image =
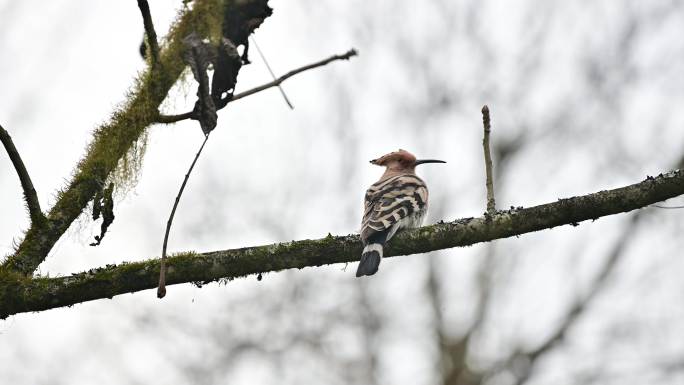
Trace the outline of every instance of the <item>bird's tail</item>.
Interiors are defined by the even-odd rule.
[[[379,265],[383,255],[383,245],[380,243],[370,243],[364,247],[358,268],[356,273],[356,277],[360,277],[365,275],[369,276],[375,274],[378,270]]]

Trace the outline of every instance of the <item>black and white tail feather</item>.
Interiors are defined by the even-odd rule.
[[[383,255],[383,249],[385,245],[400,229],[420,227],[427,211],[428,191],[424,181],[414,174],[402,174],[378,181],[367,190],[364,203],[364,214],[362,222],[361,235],[364,247],[356,276],[372,275],[376,273]]]

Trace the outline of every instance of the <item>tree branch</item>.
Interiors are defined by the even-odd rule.
[[[569,308],[564,318],[548,336],[545,340],[535,348],[526,350],[518,349],[501,365],[495,371],[499,372],[507,368],[516,374],[516,385],[521,385],[527,382],[534,372],[541,358],[561,343],[570,329],[576,324],[593,300],[604,290],[607,279],[614,270],[632,240],[641,221],[645,217],[643,210],[633,216],[618,238],[599,271],[589,284],[589,288],[584,295],[576,299]],[[678,169],[684,168],[684,156],[675,164]],[[654,204],[650,207],[661,207]]]
[[[684,171],[676,170],[624,187],[566,199],[533,207],[500,211],[486,218],[467,218],[407,231],[396,236],[386,251],[387,257],[420,253],[490,241],[569,224],[574,226],[583,221],[634,210],[684,194]],[[221,279],[232,279],[248,275],[287,269],[357,261],[363,248],[357,234],[314,240],[307,240],[198,254],[189,252],[168,258],[167,285],[191,282],[208,282]],[[157,287],[159,260],[155,259],[92,270],[67,277],[49,278],[31,278],[0,270],[0,319],[21,312],[39,311]]]
[[[201,153],[207,142],[210,133],[207,133],[186,174],[177,195],[169,217],[167,221],[160,264],[160,270],[157,294],[157,298],[163,298],[166,293],[166,264],[165,266],[168,239],[173,219],[181,197],[187,183],[190,175]]]
[[[153,23],[149,6],[147,0],[138,0],[137,2],[142,16],[148,44],[150,48],[151,54],[151,62],[153,67],[156,67],[159,63],[159,47],[156,34]]]
[[[243,98],[279,85],[289,78],[300,73],[329,64],[331,62],[339,60],[349,60],[351,57],[359,55],[355,49],[351,49],[345,53],[338,55],[334,55],[326,59],[307,65],[298,68],[291,71],[272,81],[262,85],[234,95],[223,98],[217,105],[217,111],[223,108],[228,104]],[[168,124],[194,118],[193,110],[185,113],[177,115],[159,115],[156,121],[159,123]]]
[[[496,209],[493,183],[492,164],[489,141],[491,128],[490,123],[490,118],[488,106],[484,105],[482,108],[483,123],[484,131],[483,144],[485,163],[486,180],[487,202],[487,213],[491,215],[495,213]]]
[[[27,170],[8,132],[0,125],[0,140],[3,144],[14,167],[19,177],[22,187],[31,222],[36,225],[43,222],[45,218],[41,210],[37,194]]]
[[[247,0],[240,2],[232,2],[224,9],[223,1],[211,0],[195,0],[192,9],[186,12],[172,28],[168,38],[169,43],[159,56],[161,71],[147,71],[139,77],[138,86],[122,109],[114,113],[110,121],[96,130],[85,157],[78,164],[73,178],[64,190],[59,193],[57,201],[47,216],[47,226],[39,228],[31,225],[15,254],[6,260],[2,267],[29,276],[46,257],[55,243],[82,212],[110,174],[117,166],[120,160],[145,131],[147,127],[156,121],[159,106],[186,66],[181,57],[183,50],[182,39],[192,32],[207,37],[221,25],[224,12],[236,15],[237,24],[233,30],[237,36],[227,36],[236,44],[240,44],[270,13],[266,0]]]

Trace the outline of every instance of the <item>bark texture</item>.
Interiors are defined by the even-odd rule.
[[[387,257],[420,253],[490,241],[569,224],[575,226],[581,222],[637,209],[684,194],[684,171],[676,170],[653,177],[647,177],[644,181],[625,187],[559,200],[555,202],[527,208],[518,207],[477,218],[467,218],[436,224],[405,232],[396,236],[386,251]],[[183,253],[168,258],[167,285],[194,282],[200,284],[218,280],[230,280],[248,275],[282,270],[357,261],[363,248],[357,234],[344,236],[330,236],[316,240],[307,240],[203,253]],[[0,318],[23,312],[38,311],[149,289],[156,288],[159,271],[159,259],[113,265],[65,277],[49,278],[30,278],[12,271],[0,270]]]
[[[134,90],[123,108],[115,112],[109,122],[97,129],[84,157],[77,166],[72,179],[58,195],[56,203],[49,211],[46,222],[40,226],[32,225],[15,253],[6,260],[1,268],[30,276],[44,260],[54,245],[100,190],[121,160],[150,125],[157,121],[159,115],[158,108],[185,68],[185,64],[182,59],[183,39],[192,33],[215,40],[222,39],[224,13],[230,16],[230,29],[234,34],[229,36],[236,42],[246,40],[246,36],[259,26],[270,13],[266,0],[244,0],[238,1],[198,0],[193,2],[192,9],[185,12],[171,30],[167,38],[168,44],[159,52],[159,63],[141,75]]]
[[[42,213],[36,191],[29,174],[20,155],[13,142],[8,132],[0,125],[0,141],[4,146],[10,159],[14,166],[20,181],[24,193],[24,197],[31,221],[33,225],[38,226],[46,219]]]

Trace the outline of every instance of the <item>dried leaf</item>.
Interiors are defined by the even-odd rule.
[[[224,93],[228,93],[232,95],[237,81],[237,75],[243,63],[235,45],[230,39],[224,37],[217,53],[217,59],[214,65],[215,70],[212,80],[212,89],[211,93],[215,103],[219,103]]]
[[[95,195],[94,199],[93,200],[93,209],[92,216],[93,220],[95,220],[99,219],[102,207],[102,190],[99,190]]]
[[[112,198],[114,184],[110,183],[106,189],[96,195],[96,201],[94,201],[94,207],[93,218],[95,219],[95,205],[99,205],[98,212],[98,218],[100,210],[102,215],[103,221],[101,225],[101,231],[100,235],[94,237],[96,242],[91,243],[90,246],[99,246],[105,235],[109,226],[113,223],[115,216],[113,212],[113,196]],[[98,197],[100,197],[101,201],[97,201]]]
[[[215,104],[209,93],[209,80],[207,72],[209,64],[216,60],[216,50],[207,43],[204,42],[197,34],[193,32],[184,39],[185,50],[183,56],[185,63],[189,65],[199,85],[197,93],[198,99],[194,108],[195,119],[199,120],[202,131],[206,135],[210,133],[216,126],[217,122],[217,113]]]
[[[218,50],[217,61],[214,67],[215,71],[212,80],[212,95],[215,104],[219,109],[224,107],[231,98],[235,87],[238,73],[242,65],[249,63],[248,56],[249,47],[248,38],[251,33],[263,23],[264,19],[272,14],[272,10],[268,5],[268,0],[257,0],[248,2],[225,2],[222,30],[224,39],[223,46]],[[244,47],[242,57],[238,56],[237,47]]]

